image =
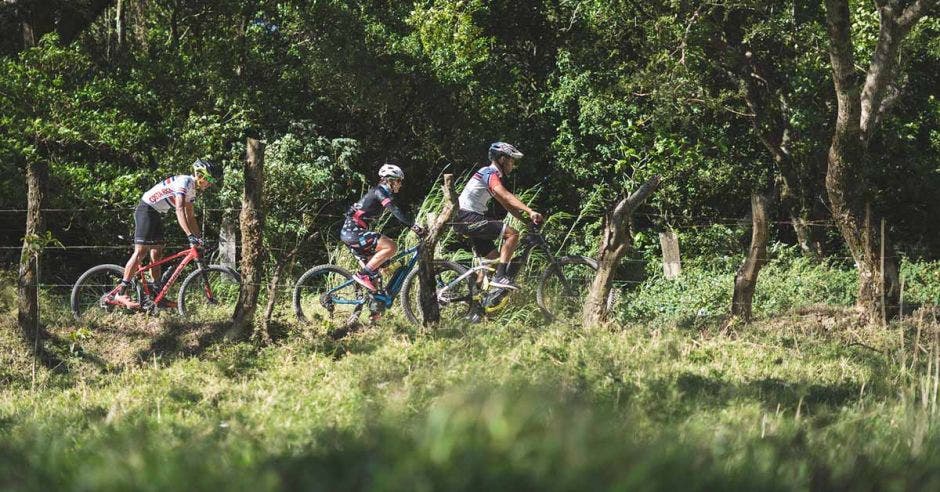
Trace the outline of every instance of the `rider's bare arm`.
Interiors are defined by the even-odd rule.
[[[506,210],[519,219],[523,221],[532,220],[537,223],[541,222],[542,216],[527,206],[513,194],[506,189],[502,184],[497,184],[491,188],[494,197]]]
[[[193,203],[185,202],[184,197],[176,196],[176,213],[177,219],[181,227],[187,235],[194,235],[199,236],[200,234],[198,223],[195,218]]]

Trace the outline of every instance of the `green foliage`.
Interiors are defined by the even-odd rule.
[[[352,170],[352,166],[359,153],[358,141],[350,139],[329,139],[307,132],[299,134],[287,133],[272,143],[265,149],[265,209],[269,211],[265,233],[271,244],[277,244],[288,237],[301,237],[310,231],[320,220],[319,215],[325,211],[332,212],[344,205],[343,200],[348,200],[353,192],[367,185],[366,177]]]
[[[940,299],[940,262],[918,262],[904,261],[901,266],[901,276],[904,282],[904,301],[909,305],[936,305]]]
[[[110,230],[127,229],[128,213],[142,190],[167,175],[184,172],[196,156],[224,161],[236,184],[246,135],[273,143],[291,134],[300,139],[345,138],[357,141],[357,158],[345,164],[349,172],[370,176],[375,162],[397,156],[410,179],[400,201],[420,204],[441,170],[468,172],[484,158],[486,145],[495,139],[515,142],[527,155],[507,184],[521,190],[540,182],[547,191],[537,198],[536,209],[576,218],[585,235],[567,234],[566,243],[579,252],[590,250],[602,215],[617,195],[630,191],[654,173],[666,178],[644,210],[655,214],[637,223],[638,230],[697,227],[682,240],[697,254],[732,254],[733,242],[721,243],[714,230],[700,226],[746,215],[748,195],[782,176],[755,132],[742,78],[718,42],[736,43],[756,60],[771,101],[779,101],[789,128],[792,168],[780,207],[781,215],[827,219],[822,177],[834,114],[823,7],[805,2],[654,3],[437,0],[422,2],[259,2],[211,0],[200,4],[155,2],[125,8],[124,44],[117,46],[111,10],[68,47],[49,37],[38,47],[0,61],[1,159],[21,166],[31,155],[50,161],[51,179],[50,207],[85,209],[86,224],[76,225],[76,215],[53,217],[49,224],[67,244],[102,242],[92,223]],[[926,198],[937,184],[937,59],[937,19],[929,18],[917,24],[900,55],[898,100],[873,142],[871,182],[880,183],[873,203],[888,214],[900,247],[915,257],[933,257],[934,235],[909,209],[931,216],[937,205]],[[877,32],[877,18],[868,3],[852,2],[853,33],[859,63],[868,58]],[[0,202],[12,209],[24,200],[22,176],[13,165],[0,169]],[[200,199],[211,208],[229,207],[238,200],[227,191]],[[324,215],[342,213],[345,202],[324,208]],[[295,200],[296,212],[320,207]],[[794,235],[782,230],[776,239],[792,243]],[[211,216],[210,230],[222,217]]]
[[[624,295],[618,315],[622,320],[649,320],[659,318],[709,318],[726,314],[730,308],[735,272],[744,259],[739,255],[719,257],[705,257],[683,260],[681,276],[674,280],[666,280],[661,269],[661,260],[650,260],[647,280]],[[854,302],[857,286],[857,274],[852,270],[799,255],[796,249],[777,245],[770,249],[771,261],[761,270],[754,300],[754,312],[759,315],[770,315],[797,308],[820,305],[847,306]],[[928,265],[907,267],[906,277],[919,278],[916,272],[931,271]],[[929,291],[920,284],[916,287],[919,296],[929,295]]]
[[[429,60],[441,78],[448,82],[472,82],[474,78],[474,70],[481,68],[489,55],[489,45],[494,41],[485,36],[480,27],[474,23],[474,18],[484,7],[484,2],[477,0],[466,2],[438,1],[425,6],[416,3],[407,21],[415,30],[413,35],[420,44],[421,51]]]

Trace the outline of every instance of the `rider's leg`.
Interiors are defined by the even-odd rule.
[[[114,301],[122,305],[127,308],[134,308],[139,307],[139,304],[126,294],[126,290],[131,284],[131,280],[139,268],[141,261],[147,254],[149,246],[142,244],[135,244],[134,251],[127,263],[126,263],[122,280],[114,297]]]
[[[142,260],[150,249],[150,246],[141,244],[135,244],[133,253],[125,266],[123,278],[125,283],[129,283],[132,278],[140,266]]]
[[[513,228],[507,225],[503,229],[503,243],[500,250],[499,263],[497,267],[496,276],[499,277],[504,277],[506,274],[506,268],[511,259],[513,254],[517,247],[519,242],[519,233]]]
[[[485,259],[490,260],[494,260],[499,258],[500,252],[494,247],[491,251],[482,257]],[[476,271],[477,281],[477,285],[482,285],[484,278],[486,274],[486,270],[481,269]]]
[[[389,238],[383,235],[377,242],[374,254],[366,264],[367,269],[374,273],[384,262],[395,255],[397,251],[397,244]]]
[[[392,240],[385,236],[375,233],[371,233],[371,235],[362,237],[365,242],[375,241],[374,251],[371,256],[362,269],[353,279],[358,283],[371,291],[375,291],[377,288],[373,282],[373,278],[376,276],[378,268],[388,259],[392,257],[397,251],[397,246]]]
[[[153,264],[157,262],[163,258],[163,249],[162,245],[158,246],[155,246],[150,249],[150,255],[151,263]],[[157,265],[150,270],[151,274],[153,283],[157,283],[160,281],[162,274],[162,266]]]

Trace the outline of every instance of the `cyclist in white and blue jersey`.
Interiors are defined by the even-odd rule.
[[[489,149],[488,156],[491,161],[489,165],[478,170],[470,179],[459,196],[459,208],[454,225],[455,231],[470,239],[475,254],[490,259],[500,259],[491,284],[493,287],[514,289],[518,288],[507,273],[507,266],[519,242],[519,232],[502,221],[486,217],[487,206],[491,198],[495,198],[507,211],[523,221],[530,220],[538,225],[543,219],[542,215],[531,209],[503,186],[502,178],[513,170],[518,160],[524,155],[512,145],[502,142],[494,142]],[[504,239],[502,246],[497,252],[495,241],[500,238]]]

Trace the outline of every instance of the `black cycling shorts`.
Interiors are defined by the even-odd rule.
[[[496,249],[496,241],[504,234],[505,226],[504,221],[491,219],[481,214],[463,209],[459,209],[453,227],[456,232],[469,239],[475,254],[482,257],[487,255]]]
[[[134,215],[135,224],[134,243],[144,245],[157,245],[164,243],[164,234],[161,214],[155,209],[141,200],[136,209]]]
[[[354,223],[351,219],[346,219],[340,232],[340,239],[353,253],[358,258],[364,262],[367,262],[374,255],[378,241],[382,237],[381,233],[370,231],[361,227]]]

